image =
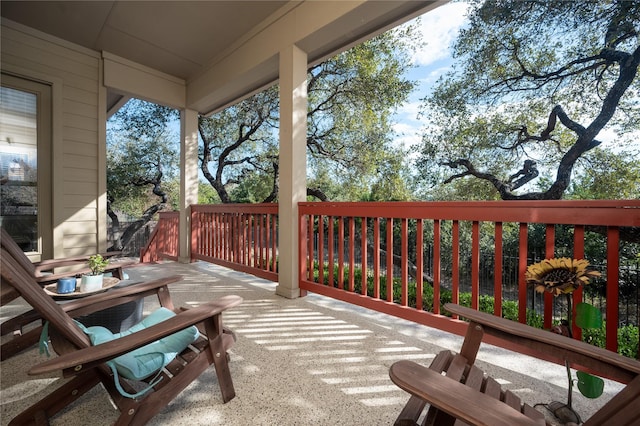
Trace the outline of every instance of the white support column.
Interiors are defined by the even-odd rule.
[[[306,173],[307,91],[307,55],[294,44],[280,51],[279,63],[280,107],[279,177],[279,216],[278,269],[279,283],[276,290],[276,294],[289,298],[299,297],[298,225],[298,202],[306,201]]]
[[[189,206],[192,204],[197,204],[198,198],[198,115],[196,111],[186,109],[181,111],[181,124],[180,177],[180,193],[179,248],[179,261],[183,263],[190,263],[190,211]]]

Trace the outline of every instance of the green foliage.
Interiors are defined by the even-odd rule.
[[[218,195],[212,187],[212,186],[206,183],[199,181],[198,184],[198,204],[217,204],[221,202]]]
[[[588,398],[597,398],[602,395],[604,388],[604,381],[598,377],[592,375],[581,371],[577,371],[576,374],[578,379],[577,384],[578,388],[583,395]]]
[[[108,259],[103,258],[103,256],[99,254],[96,254],[89,257],[88,261],[88,265],[91,270],[91,275],[98,275],[102,274],[105,270],[109,263]]]
[[[564,194],[570,198],[638,198],[638,176],[637,153],[620,151],[621,147],[636,142],[640,112],[637,106],[640,82],[636,75],[638,64],[627,60],[637,51],[640,26],[640,3],[621,0],[602,2],[579,2],[474,0],[470,4],[468,25],[464,27],[454,45],[454,64],[452,70],[439,79],[433,93],[424,100],[423,115],[427,119],[418,166],[422,171],[423,199],[482,199],[522,197],[558,198]],[[515,186],[516,172],[522,169],[524,160],[535,160],[540,175],[521,187]],[[555,127],[547,130],[552,110],[558,105],[566,115],[555,117]],[[601,144],[593,139],[600,130],[599,138],[606,133],[611,142]],[[484,184],[468,190],[473,177],[483,180]],[[439,182],[457,183],[449,188],[437,188]],[[595,131],[589,135],[575,129],[588,128]],[[573,174],[578,178],[565,194]]]
[[[640,164],[637,160],[640,154],[637,150],[626,150],[613,152],[600,149],[595,149],[580,165],[565,198],[570,199],[640,199]]]
[[[168,124],[177,117],[177,111],[137,99],[132,99],[108,121],[107,134],[107,190],[111,208],[138,218],[151,206],[167,202],[167,194],[161,186],[178,177],[178,138],[168,130]]]
[[[373,200],[409,200],[407,150],[393,145],[392,113],[406,100],[417,83],[403,77],[411,66],[410,53],[417,37],[413,26],[407,26],[384,33],[310,68],[307,81],[308,112],[307,117],[307,153],[308,187],[322,191],[331,199],[344,201]],[[200,118],[199,129],[204,145],[201,155],[203,175],[217,192],[222,202],[276,202],[278,169],[278,87],[272,87],[207,118]]]
[[[578,303],[575,308],[576,314],[575,321],[576,325],[582,329],[595,328],[600,328],[603,323],[602,314],[600,310],[589,304],[585,303]]]
[[[631,358],[637,358],[638,352],[638,326],[630,325],[626,325],[618,328],[618,353]],[[603,321],[602,327],[598,328],[582,330],[582,340],[588,343],[602,348],[606,347],[606,321]]]
[[[618,331],[618,351],[621,355],[635,359],[637,359],[638,355],[639,335],[639,326],[627,325],[619,328]]]

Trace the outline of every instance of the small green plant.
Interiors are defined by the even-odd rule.
[[[96,254],[89,257],[88,261],[89,267],[91,270],[91,275],[98,275],[102,274],[105,270],[109,263],[109,260],[104,258],[101,254]]]

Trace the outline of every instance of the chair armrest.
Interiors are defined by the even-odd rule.
[[[394,363],[390,368],[389,374],[391,379],[397,386],[413,395],[417,396],[437,408],[456,418],[473,425],[502,426],[523,425],[545,425],[544,420],[537,422],[499,400],[487,395],[435,371],[411,361],[403,360]]]
[[[73,317],[84,315],[125,303],[132,300],[136,300],[150,295],[154,295],[163,291],[163,287],[180,280],[182,276],[176,275],[152,281],[132,284],[125,287],[111,289],[106,292],[100,293],[83,298],[75,299],[60,305],[64,311]],[[173,309],[172,306],[167,308]]]
[[[63,311],[67,312],[71,317],[76,317],[86,315],[148,296],[157,294],[163,291],[163,287],[181,279],[181,277],[177,275],[161,279],[142,283],[133,283],[127,287],[111,289],[107,292],[97,294],[83,298],[75,299],[59,305]],[[15,330],[19,329],[25,325],[40,319],[42,315],[33,309],[31,309],[0,324],[0,333],[4,335]]]
[[[86,264],[86,260],[78,259],[62,259],[46,261],[44,262],[55,262],[56,264],[50,264],[37,266],[34,275],[35,280],[40,284],[45,284],[54,282],[62,277],[75,276],[88,273],[92,270],[87,266],[69,270],[64,272],[50,273],[43,274],[44,271],[48,271],[57,268],[64,267],[81,266],[82,264]],[[118,272],[125,268],[136,264],[136,262],[128,260],[123,260],[110,263],[105,267],[105,272]]]
[[[49,259],[38,262],[33,262],[37,274],[42,271],[47,271],[58,267],[74,265],[78,263],[84,263],[88,261],[90,256],[85,254],[84,256],[80,256],[70,257],[55,259]],[[106,259],[117,256],[122,254],[121,250],[112,252],[100,253],[102,257]]]
[[[48,259],[33,263],[37,271],[47,271],[50,269],[57,268],[61,266],[71,265],[75,263],[82,262],[88,262],[91,255],[87,255],[83,256],[79,256],[65,257],[58,259]],[[99,253],[102,257],[106,259],[117,256],[119,256],[123,253],[120,251],[109,251],[105,253]]]
[[[454,304],[446,304],[445,309],[450,312],[482,325],[485,333],[515,345],[526,348],[537,354],[545,354],[544,359],[552,359],[563,364],[567,359],[573,366],[623,383],[627,383],[640,374],[640,362],[605,349],[594,346],[584,342],[544,330],[539,329],[523,324]]]
[[[62,370],[64,376],[81,373],[89,368],[93,368],[107,361],[157,340],[220,314],[225,310],[238,305],[242,302],[242,298],[234,295],[227,295],[201,306],[181,312],[174,317],[143,330],[115,340],[98,345],[89,347],[65,354],[35,366],[29,370],[29,374],[33,375]]]

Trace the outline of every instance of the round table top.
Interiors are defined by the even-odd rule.
[[[103,277],[103,287],[96,290],[85,292],[80,291],[80,286],[81,278],[77,278],[76,289],[74,292],[61,294],[56,292],[57,283],[50,284],[45,286],[44,289],[47,294],[57,299],[73,299],[85,297],[94,294],[100,293],[106,291],[120,283],[120,279],[113,277]]]

